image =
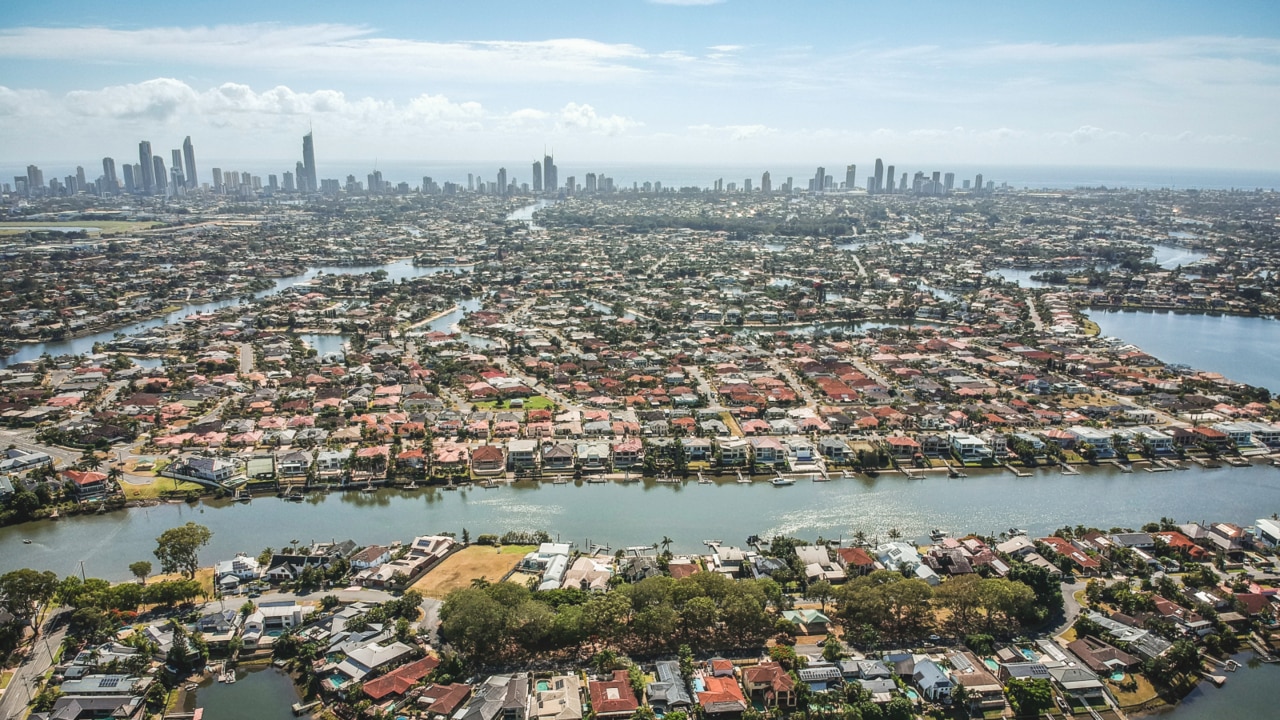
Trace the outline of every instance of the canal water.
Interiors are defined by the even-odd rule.
[[[203,717],[207,720],[293,720],[292,704],[299,701],[299,695],[290,677],[274,667],[265,667],[237,671],[237,682],[230,684],[211,682],[200,686],[196,693],[196,701],[188,711],[200,706],[204,711]]]
[[[59,342],[18,344],[15,354],[0,359],[0,367],[36,359],[47,353],[54,356],[90,353],[95,343],[112,341],[118,335],[135,335],[149,329],[177,322],[190,315],[207,313],[240,304],[240,298],[228,298],[223,300],[189,304],[173,312],[126,326]],[[312,268],[301,274],[276,279],[271,288],[254,293],[253,298],[263,298],[322,275],[354,275],[383,270],[388,273],[388,279],[393,282],[445,272],[460,272],[471,269],[466,266],[413,266],[411,258],[386,264],[370,266],[324,266]]]
[[[1280,356],[1280,321],[1257,317],[1199,315],[1143,311],[1091,310],[1087,316],[1100,326],[1102,334],[1123,339],[1166,363],[1187,365],[1197,369],[1219,373],[1232,380],[1280,392],[1280,373],[1275,362]]]
[[[348,537],[360,544],[383,543],[439,532],[502,533],[508,530],[545,530],[563,540],[620,547],[651,544],[668,535],[676,552],[700,552],[705,539],[741,544],[748,535],[849,538],[857,531],[884,539],[892,527],[908,538],[925,539],[932,529],[996,535],[1015,526],[1042,535],[1062,526],[1133,527],[1168,516],[1181,521],[1226,521],[1247,525],[1280,510],[1280,469],[1260,465],[1247,468],[1192,469],[1172,472],[1123,474],[1109,468],[1087,468],[1077,477],[1046,469],[1021,480],[1006,471],[973,471],[968,478],[950,479],[937,471],[915,481],[897,473],[776,487],[761,479],[747,486],[723,477],[715,484],[664,485],[651,482],[559,485],[524,481],[511,487],[317,494],[295,504],[266,495],[244,505],[213,502],[171,504],[0,528],[0,573],[24,567],[64,574],[78,573],[83,560],[86,574],[114,580],[127,580],[129,563],[152,558],[158,536],[166,529],[191,521],[210,527],[214,538],[199,556],[204,565],[244,552]]]
[[[1236,660],[1246,666],[1233,673],[1223,673],[1227,678],[1226,684],[1220,688],[1204,681],[1175,707],[1155,714],[1161,720],[1220,720],[1231,718],[1258,720],[1276,717],[1280,706],[1280,665],[1253,662],[1253,667],[1249,665],[1254,653],[1246,652],[1235,656]]]

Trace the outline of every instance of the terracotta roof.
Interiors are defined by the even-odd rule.
[[[589,683],[589,688],[592,708],[596,716],[625,714],[630,716],[639,706],[631,687],[627,670],[615,670],[612,680],[604,681],[593,681]]]
[[[433,656],[428,656],[398,668],[377,678],[366,682],[363,686],[363,692],[374,700],[379,700],[391,694],[403,695],[406,691],[424,678],[439,665],[439,659]]]

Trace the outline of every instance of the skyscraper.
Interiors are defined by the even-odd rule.
[[[543,178],[542,163],[536,160],[532,165],[532,189],[534,193],[541,193],[543,189]]]
[[[984,189],[983,180],[983,175],[980,173],[978,173],[974,181],[974,189],[976,192],[980,192]]]
[[[131,194],[136,192],[134,169],[134,165],[126,163],[122,167],[122,172],[125,192]],[[110,157],[103,161],[110,160]]]
[[[944,174],[943,188],[946,193],[952,192],[954,188],[955,175],[954,172],[948,172]]]
[[[38,166],[32,165],[27,165],[27,183],[28,193],[32,196],[42,195],[45,189],[42,170]]]
[[[558,191],[557,169],[554,163],[554,158],[550,155],[545,155],[543,162],[543,190],[550,193]]]
[[[144,194],[150,195],[155,193],[154,161],[150,142],[144,140],[139,143],[139,164],[141,171],[141,175],[142,185],[141,189]]]
[[[76,173],[77,191],[81,192],[86,191],[87,185],[84,168],[81,166],[77,166]]]
[[[883,189],[886,192],[892,194],[895,190],[895,165],[888,165],[886,172],[886,183]]]
[[[313,139],[312,133],[308,132],[303,138],[303,166],[305,177],[305,183],[300,175],[299,179],[299,189],[304,192],[316,192],[318,189]]]
[[[162,157],[158,156],[153,156],[152,160],[153,164],[154,195],[167,195],[167,189],[166,173]]]
[[[825,184],[826,172],[824,167],[819,166],[816,171],[813,186],[813,190],[816,192],[822,192],[825,188]]]
[[[772,194],[772,189],[770,172],[766,171],[762,174],[760,186],[762,194]]]
[[[198,183],[193,144],[189,135],[184,140],[183,147],[183,151],[185,171],[185,181],[187,189],[198,189]]]
[[[302,161],[298,161],[295,166],[295,188],[298,192],[303,193],[307,192],[306,183],[306,169]]]
[[[119,192],[119,187],[117,178],[115,162],[113,158],[108,157],[104,157],[102,161],[106,192],[114,195]]]
[[[507,179],[507,170],[504,168],[500,168],[498,172],[498,180],[497,182],[498,186],[497,191],[499,195],[505,196],[507,193],[508,180]]]
[[[178,184],[173,185],[172,189],[175,196],[179,194],[179,185],[184,188],[186,187],[186,181],[183,172],[183,158],[182,151],[174,148],[171,152],[171,158],[170,175]]]
[[[845,189],[850,191],[855,188],[856,180],[856,164],[851,164],[846,166]]]
[[[883,189],[884,167],[881,159],[877,158],[875,162],[874,169],[873,185],[870,185],[868,189],[872,192],[879,192]]]

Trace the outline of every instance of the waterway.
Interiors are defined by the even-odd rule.
[[[1233,673],[1226,673],[1227,683],[1219,689],[1204,681],[1176,706],[1154,715],[1162,720],[1221,720],[1227,718],[1258,720],[1269,717],[1275,717],[1280,704],[1280,665],[1255,663],[1255,667],[1247,666],[1254,653],[1248,652],[1236,655],[1235,659],[1246,666]]]
[[[200,556],[205,565],[244,552],[313,541],[350,538],[361,544],[382,543],[437,532],[501,533],[510,530],[544,530],[567,541],[607,543],[615,547],[650,544],[666,535],[673,539],[675,551],[700,551],[706,538],[741,544],[748,535],[848,538],[856,531],[883,538],[895,527],[909,538],[926,538],[931,529],[996,534],[1015,526],[1039,534],[1082,523],[1102,528],[1133,527],[1168,516],[1181,521],[1227,521],[1246,525],[1280,510],[1280,469],[1262,466],[1126,474],[1107,468],[1086,468],[1081,476],[1067,476],[1048,468],[1020,480],[1006,471],[972,471],[969,478],[951,479],[935,471],[923,479],[909,479],[897,473],[777,487],[761,480],[745,486],[723,477],[715,484],[664,485],[651,482],[559,485],[524,481],[510,487],[316,494],[297,504],[266,495],[246,504],[210,502],[171,504],[0,528],[0,573],[26,566],[65,575],[78,571],[82,560],[89,575],[125,581],[130,562],[151,558],[157,536],[167,529],[191,521],[210,527],[214,538]]]
[[[211,681],[200,686],[196,693],[196,701],[189,711],[202,706],[205,720],[294,720],[291,705],[299,700],[299,695],[290,677],[274,667],[238,670],[236,684],[224,684]]]
[[[46,353],[52,356],[85,354],[91,352],[95,343],[111,341],[119,335],[137,335],[150,329],[177,322],[190,315],[207,313],[241,304],[241,298],[228,298],[223,300],[188,304],[173,312],[129,325],[63,341],[19,344],[14,355],[0,359],[0,367],[37,359]],[[388,272],[387,279],[393,282],[445,272],[463,272],[471,268],[464,266],[414,266],[410,258],[385,264],[366,266],[322,266],[309,269],[304,273],[275,279],[272,287],[253,294],[255,299],[275,294],[323,275],[352,275],[369,273],[381,270]]]
[[[1230,379],[1280,392],[1280,375],[1276,368],[1276,358],[1280,357],[1280,322],[1262,317],[1221,316],[1140,311],[1092,310],[1087,315],[1099,325],[1103,334],[1123,339],[1166,363],[1187,365],[1197,369],[1220,373]]]

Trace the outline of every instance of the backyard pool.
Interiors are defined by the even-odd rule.
[[[706,687],[704,679],[700,677],[695,677],[693,683],[695,691],[699,693],[706,691]]]
[[[1125,680],[1126,674],[1123,672],[1115,672],[1110,676],[1110,680],[1114,682],[1121,682]]]
[[[539,692],[545,692],[550,690],[550,683],[545,680],[540,680],[536,682],[536,687]]]
[[[906,696],[913,702],[918,702],[920,698],[919,694],[913,689],[907,688],[905,691]]]
[[[990,658],[984,658],[983,661],[986,666],[994,673],[998,673],[999,669],[998,663],[994,659]]]
[[[1035,652],[1027,648],[1021,648],[1020,650],[1024,657],[1029,661],[1033,661],[1037,660],[1037,656]]]

